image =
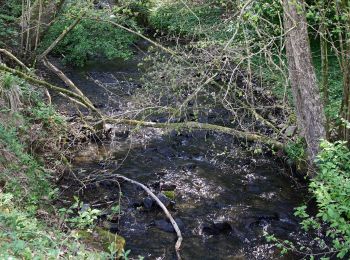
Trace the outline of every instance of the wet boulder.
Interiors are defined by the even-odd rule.
[[[157,194],[157,197],[164,205],[166,207],[170,206],[172,203],[172,202],[167,196],[162,193],[158,193],[160,194]]]
[[[176,199],[175,198],[175,191],[173,190],[165,190],[161,192],[169,199],[172,200]]]
[[[227,234],[231,233],[232,229],[231,225],[229,222],[223,221],[217,221],[219,222],[215,222],[204,224],[201,227],[201,233],[207,235],[212,235]]]
[[[295,126],[290,126],[285,130],[285,134],[287,137],[291,137],[294,136],[297,130],[297,127]]]
[[[145,199],[144,197],[143,203],[143,207],[148,210],[152,209],[154,202],[152,198],[148,197],[146,197]]]
[[[169,183],[161,183],[160,187],[162,191],[173,191],[175,190],[177,186],[175,184]]]
[[[174,228],[168,219],[162,219],[160,220],[155,220],[154,222],[154,226],[163,231],[168,232],[175,232]],[[180,218],[176,218],[174,219],[178,226],[180,230],[183,230],[184,228],[184,224]]]
[[[104,222],[103,220],[103,224],[102,222],[104,228],[108,229],[110,232],[117,233],[119,230],[119,226],[118,222],[116,222],[105,220]]]

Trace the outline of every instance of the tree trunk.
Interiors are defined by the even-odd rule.
[[[343,97],[340,110],[340,117],[346,121],[350,121],[350,72],[349,74],[350,67],[350,63],[349,59],[350,55],[350,8],[348,1],[343,0],[340,5],[338,12],[342,15],[348,19],[345,23],[344,34],[343,39],[344,37],[344,43],[340,46],[342,46],[341,53],[342,58],[343,80]],[[348,141],[348,145],[350,145],[350,131],[345,125],[341,125],[339,131],[340,138],[346,141]]]
[[[299,129],[307,144],[308,152],[308,157],[311,167],[319,150],[319,145],[320,139],[326,138],[324,108],[321,100],[317,85],[316,77],[311,58],[311,53],[307,29],[307,24],[304,12],[304,4],[303,0],[289,1],[291,0],[283,0],[284,16],[284,27],[286,35],[286,50],[288,65],[289,77],[295,105],[298,124]]]
[[[42,36],[43,31],[44,31],[49,27],[66,0],[49,1],[37,0],[30,4],[30,1],[26,0],[22,0],[22,15],[20,20],[20,24],[22,29],[22,37],[21,41],[23,49],[27,48],[27,51],[31,51],[33,46],[35,49],[38,45]]]

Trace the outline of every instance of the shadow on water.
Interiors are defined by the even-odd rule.
[[[264,155],[253,155],[242,147],[232,136],[196,131],[179,134],[174,131],[167,132],[157,129],[144,129],[134,130],[126,127],[122,132],[116,134],[112,142],[106,143],[98,150],[105,150],[101,157],[95,156],[98,149],[92,150],[93,156],[87,154],[85,160],[76,160],[74,167],[74,174],[67,174],[60,183],[63,193],[62,198],[70,199],[73,194],[78,194],[85,203],[101,208],[118,202],[119,189],[117,184],[109,179],[97,183],[88,181],[91,176],[103,178],[103,174],[121,174],[146,184],[156,193],[170,191],[174,198],[164,199],[183,232],[184,240],[181,252],[184,259],[278,259],[279,255],[275,248],[262,236],[264,231],[275,234],[282,239],[294,239],[298,229],[297,219],[293,216],[293,209],[301,204],[306,191],[294,187],[287,171],[272,158]],[[141,255],[149,259],[173,259],[176,237],[164,215],[142,190],[127,183],[120,183],[123,195],[121,199],[122,213],[118,221],[107,223],[110,230],[124,236],[133,256]],[[105,64],[100,66],[92,65],[80,71],[67,70],[67,74],[95,103],[104,105],[106,110],[117,111],[128,102],[128,96],[132,95],[132,89],[138,86],[140,74],[136,68],[138,58],[128,63]],[[96,80],[104,83],[105,89],[96,84]],[[100,224],[104,226],[107,220],[101,217]],[[290,255],[286,259],[299,259]],[[77,179],[84,179],[84,186]],[[115,95],[112,103],[111,94]]]

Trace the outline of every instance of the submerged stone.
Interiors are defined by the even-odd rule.
[[[159,229],[166,232],[175,232],[174,228],[168,219],[161,219],[163,220],[158,220],[154,221],[154,225]],[[174,219],[178,226],[181,231],[184,227],[184,224],[180,218],[176,218]]]
[[[163,203],[165,207],[167,207],[171,204],[171,200],[164,194],[163,193],[159,193],[157,196],[159,200]]]
[[[149,197],[146,197],[143,201],[143,205],[145,209],[149,209],[148,210],[152,208],[153,204],[153,199]]]

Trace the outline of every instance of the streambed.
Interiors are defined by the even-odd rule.
[[[184,259],[299,259],[292,255],[280,257],[278,251],[263,236],[264,230],[282,239],[296,240],[299,232],[298,221],[293,214],[293,209],[301,204],[306,192],[287,176],[291,173],[279,163],[276,158],[266,155],[255,155],[243,147],[239,140],[227,135],[201,131],[180,132],[148,128],[143,130],[120,126],[112,132],[112,140],[99,142],[76,157],[73,171],[61,180],[62,200],[68,203],[73,194],[78,194],[83,202],[93,207],[108,210],[112,205],[121,204],[121,216],[115,219],[100,218],[99,224],[124,237],[133,257],[140,255],[148,259],[173,259],[176,236],[163,213],[142,190],[127,183],[117,183],[110,178],[110,174],[120,174],[146,184],[157,194],[166,193],[170,199],[164,199],[182,231],[184,238],[181,254]],[[142,53],[133,60],[128,62],[118,61],[101,64],[93,64],[81,70],[64,68],[66,73],[95,104],[109,113],[120,114],[130,106],[130,97],[135,89],[140,87],[140,73],[136,67]],[[67,103],[56,97],[56,104],[63,106]],[[119,184],[123,196],[119,199]]]

